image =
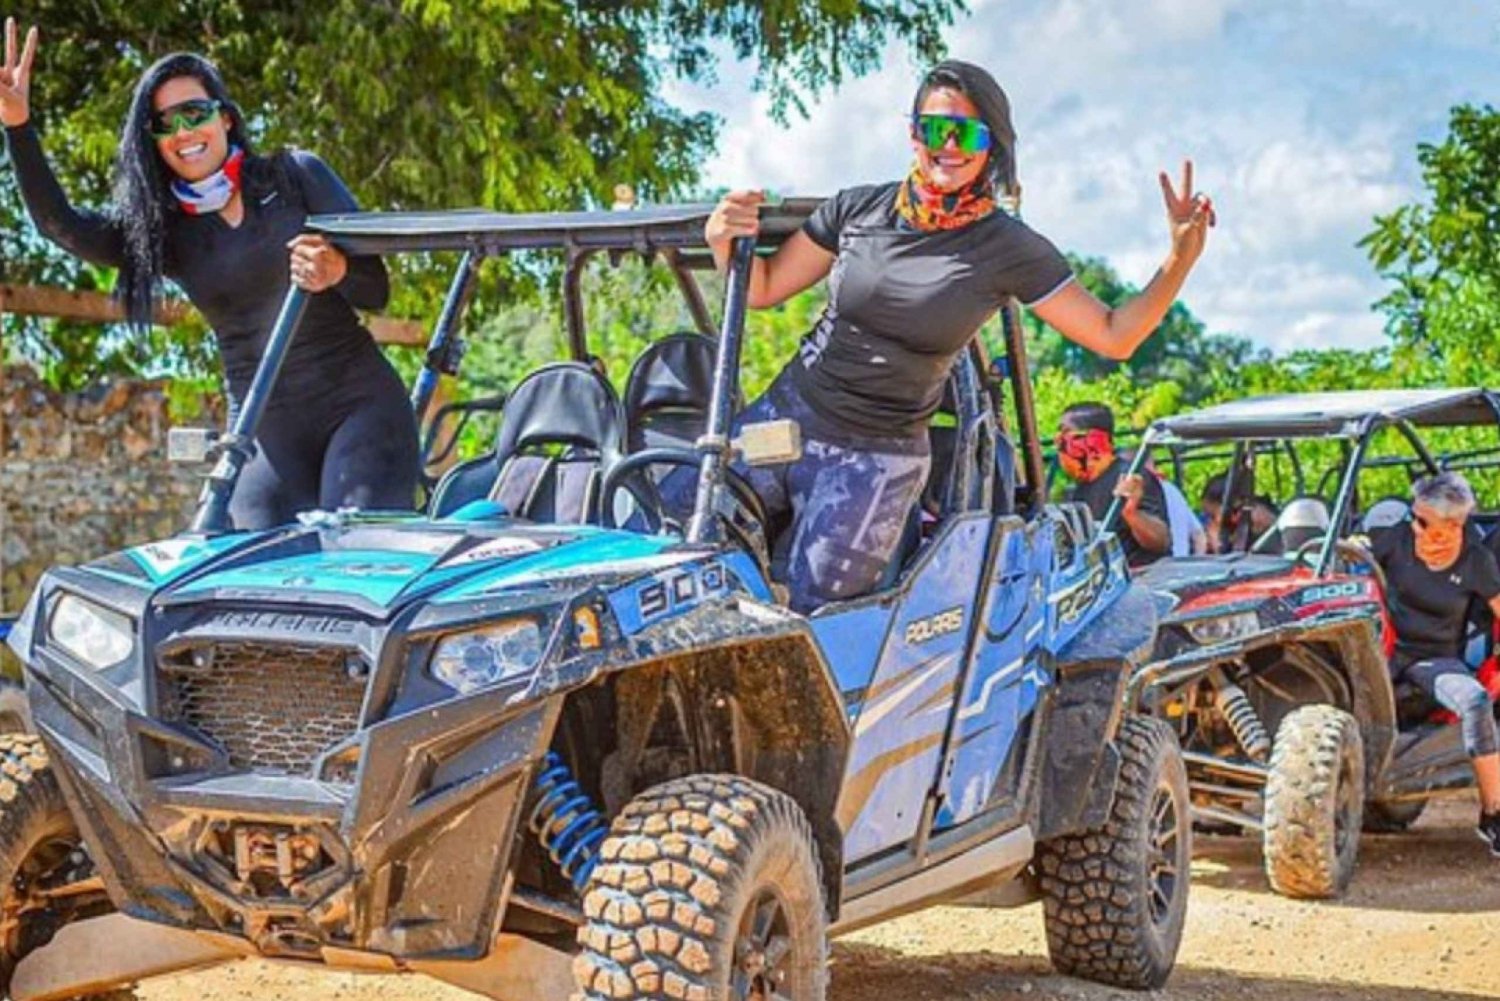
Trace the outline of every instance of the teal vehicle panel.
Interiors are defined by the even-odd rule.
[[[348,594],[386,607],[438,562],[439,556],[416,553],[395,553],[372,550],[342,550],[335,552],[327,551],[293,556],[222,570],[182,585],[179,595],[190,595],[224,589],[294,591]]]
[[[87,569],[131,585],[154,588],[166,586],[233,549],[254,541],[261,536],[245,533],[211,537],[182,536],[144,544],[105,556],[85,564]]]
[[[627,532],[592,529],[580,532],[575,540],[527,555],[516,556],[486,572],[481,572],[434,597],[435,604],[473,600],[515,585],[539,583],[547,580],[574,578],[588,574],[606,574],[611,572],[644,573],[691,560],[697,555],[690,550],[672,549],[679,543],[667,537],[643,536]]]

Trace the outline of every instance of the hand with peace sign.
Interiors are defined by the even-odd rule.
[[[40,35],[35,25],[27,32],[24,48],[18,52],[18,26],[14,17],[7,17],[5,24],[5,46],[4,63],[0,67],[0,125],[13,128],[23,125],[29,120],[29,96],[31,72]]]
[[[1190,265],[1202,254],[1206,241],[1206,229],[1216,224],[1216,217],[1210,197],[1193,189],[1193,165],[1191,160],[1184,160],[1182,172],[1182,186],[1180,195],[1173,187],[1170,179],[1165,171],[1160,172],[1159,179],[1168,215],[1174,256]]]

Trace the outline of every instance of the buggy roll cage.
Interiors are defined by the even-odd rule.
[[[303,231],[322,235],[348,256],[449,252],[460,253],[410,398],[415,419],[422,426],[440,376],[458,374],[465,346],[457,328],[475,289],[481,263],[485,258],[520,251],[560,250],[565,254],[562,285],[568,351],[574,360],[589,360],[580,276],[588,260],[602,253],[616,259],[628,253],[666,260],[700,333],[712,334],[715,325],[694,272],[715,267],[703,234],[714,205],[701,203],[616,211],[545,213],[502,213],[479,209],[431,212],[364,212],[308,217]],[[754,255],[770,253],[800,228],[822,200],[802,197],[762,206],[758,238],[736,240],[732,249],[707,428],[696,447],[701,457],[697,500],[686,538],[693,543],[709,542],[717,531],[714,513],[729,452],[733,401],[738,382],[750,268]],[[247,395],[230,428],[215,442],[216,465],[207,475],[189,531],[205,535],[230,531],[228,504],[241,471],[250,457],[259,424],[309,300],[308,293],[294,285],[287,292]],[[980,372],[976,390],[988,392],[997,421],[1003,421],[1001,378],[1009,380],[1023,454],[1024,514],[1035,514],[1044,502],[1044,472],[1022,330],[1013,301],[1000,311],[1006,355],[989,366],[976,346],[968,353]]]
[[[1494,449],[1479,449],[1448,456],[1434,456],[1418,433],[1418,428],[1490,425],[1500,430],[1500,394],[1484,388],[1347,391],[1255,397],[1159,420],[1148,428],[1126,472],[1138,475],[1153,445],[1178,447],[1204,443],[1230,443],[1234,450],[1225,485],[1225,499],[1236,497],[1236,480],[1247,454],[1268,440],[1277,439],[1289,442],[1296,439],[1341,440],[1345,455],[1340,483],[1330,516],[1330,526],[1314,566],[1315,575],[1324,576],[1331,565],[1337,542],[1349,527],[1357,475],[1362,467],[1388,464],[1383,457],[1365,462],[1369,444],[1379,431],[1394,426],[1412,447],[1416,458],[1393,463],[1411,467],[1419,463],[1430,475],[1449,468],[1449,460],[1465,469],[1468,461],[1490,455]],[[1099,532],[1113,531],[1123,503],[1116,497],[1099,526]],[[1481,469],[1500,460],[1475,465]]]

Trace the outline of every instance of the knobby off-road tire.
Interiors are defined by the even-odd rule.
[[[1371,833],[1400,833],[1406,830],[1420,818],[1427,805],[1426,800],[1409,800],[1386,802],[1376,800],[1366,802],[1364,810],[1363,830]]]
[[[1364,801],[1364,755],[1358,723],[1346,712],[1330,705],[1307,705],[1290,712],[1280,724],[1275,739],[1264,796],[1264,863],[1268,879],[1274,891],[1293,898],[1325,898],[1338,896],[1347,888],[1355,867]]]
[[[19,916],[16,912],[28,884],[45,878],[60,861],[66,861],[81,842],[40,739],[31,734],[0,734],[0,995],[8,996],[11,978],[19,961],[31,951],[47,943],[60,925],[43,916]],[[135,996],[132,990],[124,989],[89,995],[90,1001],[127,1001]]]
[[[1125,718],[1117,740],[1123,758],[1109,819],[1101,829],[1048,840],[1040,845],[1036,865],[1043,898],[1048,947],[1054,966],[1063,973],[1133,990],[1161,987],[1173,969],[1186,918],[1192,837],[1187,776],[1175,734],[1162,720],[1134,716]]]
[[[631,1001],[653,997],[708,1001],[753,998],[823,1001],[826,989],[826,911],[817,846],[810,825],[796,803],[784,794],[739,776],[699,775],[663,784],[636,796],[614,822],[584,896],[585,923],[578,935],[581,950],[573,965],[579,1001]]]

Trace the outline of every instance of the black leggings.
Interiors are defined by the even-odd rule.
[[[291,522],[299,511],[348,507],[377,510],[412,510],[419,472],[416,425],[401,380],[382,357],[356,360],[338,384],[275,398],[265,413],[256,438],[256,453],[242,472],[230,504],[230,515],[237,530],[260,530]]]

